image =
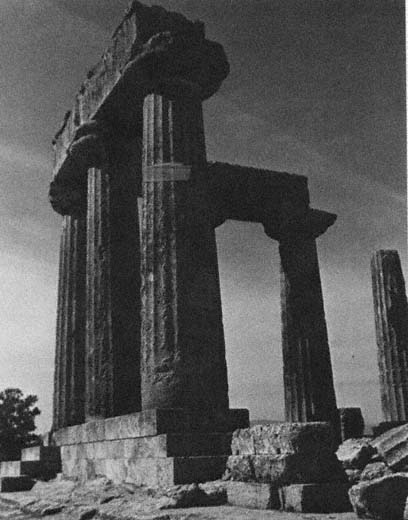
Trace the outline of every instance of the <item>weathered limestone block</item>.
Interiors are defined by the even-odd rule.
[[[210,420],[206,420],[205,413],[200,417],[194,414],[190,415],[186,410],[176,409],[152,409],[136,413],[104,419],[91,421],[83,424],[61,429],[53,433],[53,441],[56,446],[63,446],[93,442],[144,437],[170,433],[185,434],[194,432],[200,434],[217,432],[222,433],[231,432],[237,428],[247,425],[249,421],[247,410],[237,409],[229,410],[227,414],[223,415],[223,420],[218,423],[213,421],[213,417],[210,416]],[[209,424],[215,426],[214,430],[208,429]]]
[[[340,426],[341,437],[342,441],[351,438],[358,438],[364,436],[364,420],[362,414],[361,409],[356,407],[349,407],[345,408],[339,408]]]
[[[225,488],[223,485],[201,484],[193,483],[195,484],[173,486],[165,490],[161,494],[160,490],[156,496],[161,496],[159,509],[166,509],[194,507],[204,507],[222,505],[227,502],[227,497]]]
[[[228,481],[226,485],[228,503],[233,506],[243,507],[253,509],[280,509],[280,500],[277,488],[270,484],[262,483],[248,482]]]
[[[341,444],[338,448],[336,455],[338,459],[342,464],[345,469],[355,469],[360,470],[364,468],[375,454],[376,450],[371,444],[371,438],[360,438],[358,439],[348,439]]]
[[[180,457],[226,455],[230,455],[230,434],[185,434],[165,434],[153,436],[81,443],[61,446],[61,452],[63,460],[79,459],[83,458],[88,459],[144,458],[151,457]]]
[[[346,481],[346,476],[339,462],[331,450],[322,450],[319,454],[314,453],[310,455],[303,453],[271,456],[265,455],[235,455],[228,457],[226,477],[235,480],[247,482],[251,482],[270,483],[276,486],[280,486],[295,483],[328,482]]]
[[[366,465],[361,473],[360,478],[361,481],[369,481],[386,476],[394,474],[393,473],[390,468],[383,462],[374,462]]]
[[[310,455],[325,450],[334,452],[336,446],[332,426],[328,423],[321,422],[309,423],[285,423],[275,423],[268,425],[258,425],[245,429],[237,430],[233,433],[231,447],[232,455],[281,455],[299,453],[306,453]]]
[[[351,511],[352,507],[348,495],[349,484],[336,481],[335,483],[323,483],[295,484],[280,488],[279,492],[282,510],[287,511],[306,513],[338,513]]]
[[[371,444],[377,451],[387,465],[389,467],[394,471],[398,471],[405,470],[408,466],[408,424],[393,429],[386,432],[372,440]]]
[[[109,459],[62,459],[64,477],[77,478],[84,481],[99,476],[104,476],[116,483],[127,482],[139,485],[163,488],[180,484],[188,484],[198,482],[203,482],[220,479],[225,470],[226,457],[216,456],[212,457],[160,457]]]
[[[377,520],[403,520],[404,511],[408,493],[408,475],[403,473],[399,473],[392,475],[369,481],[364,481],[350,488],[349,493],[350,500],[355,512],[359,518],[371,518]]]
[[[378,349],[378,363],[380,375],[380,386],[383,414],[386,421],[408,421],[408,307],[404,280],[399,257],[397,251],[389,250],[380,250],[373,255],[371,266],[377,343]]]
[[[60,448],[53,446],[33,446],[21,450],[21,461],[47,461],[60,462]]]

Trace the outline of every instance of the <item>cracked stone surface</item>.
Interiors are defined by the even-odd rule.
[[[120,520],[242,520],[356,520],[354,513],[330,514],[309,514],[285,513],[277,511],[269,511],[253,510],[225,505],[206,507],[195,507],[192,502],[190,508],[169,508],[169,499],[173,498],[173,504],[177,505],[177,498],[182,496],[183,487],[187,493],[192,486],[178,486],[159,492],[126,484],[119,486],[114,486],[106,479],[99,478],[89,482],[84,486],[68,480],[56,480],[45,483],[39,483],[29,492],[0,494],[0,519],[31,520],[38,518],[45,509],[62,507],[61,512],[43,517],[55,520],[78,520],[85,518],[101,519]],[[204,484],[199,486],[204,493],[214,497],[215,490],[223,486],[221,482]]]

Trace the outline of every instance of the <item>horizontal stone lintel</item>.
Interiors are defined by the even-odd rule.
[[[195,415],[183,409],[153,409],[126,415],[90,421],[86,423],[57,430],[53,434],[53,441],[55,445],[60,446],[99,441],[154,436],[166,433],[183,433],[196,431],[214,433],[231,432],[239,428],[249,427],[249,414],[247,409],[230,409],[221,416],[211,417],[203,413]]]

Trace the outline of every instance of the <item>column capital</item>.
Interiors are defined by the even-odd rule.
[[[229,64],[221,44],[206,39],[201,32],[193,31],[176,32],[170,31],[164,31],[156,34],[137,50],[134,57],[128,64],[124,70],[121,80],[123,84],[134,85],[138,95],[144,96],[150,93],[157,93],[171,98],[194,94],[202,100],[209,98],[215,94],[229,73]]]
[[[337,215],[321,210],[310,208],[305,209],[300,212],[295,212],[289,213],[288,211],[284,212],[280,220],[276,222],[268,223],[263,223],[265,232],[268,236],[281,242],[287,240],[291,241],[299,239],[315,239],[325,232],[337,220]]]
[[[89,168],[99,168],[107,161],[109,137],[111,131],[107,125],[100,121],[93,120],[78,127],[73,140],[67,151],[67,157],[62,168],[58,172],[50,183],[49,194],[49,199],[52,206],[55,211],[63,215],[83,215],[86,213],[87,199],[87,176]]]

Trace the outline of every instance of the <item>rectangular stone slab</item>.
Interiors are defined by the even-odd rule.
[[[275,487],[265,483],[239,482],[230,481],[226,483],[227,497],[229,505],[254,509],[262,509],[266,510],[271,509],[280,509],[280,503],[278,489]]]
[[[225,470],[226,457],[186,457],[150,458],[94,459],[73,459],[67,460],[63,459],[62,466],[64,477],[76,478],[83,480],[94,478],[99,475],[104,475],[115,483],[127,482],[152,487],[166,487],[175,485],[216,480],[222,477]]]
[[[34,480],[27,476],[17,476],[15,477],[0,477],[0,492],[14,492],[27,491],[31,490],[35,483]]]
[[[156,436],[101,441],[61,446],[61,456],[63,460],[78,459],[82,458],[89,459],[107,459],[161,457],[175,457],[229,455],[231,450],[230,445],[231,434],[164,434]]]
[[[4,461],[0,463],[0,477],[16,477],[26,475],[34,478],[39,477],[51,477],[60,471],[60,462],[40,461]]]
[[[47,461],[60,462],[60,450],[58,447],[48,446],[33,446],[21,450],[21,461]]]
[[[293,423],[283,422],[281,423],[274,423],[267,425],[256,425],[250,428],[237,430],[233,433],[231,447],[232,451],[232,455],[274,455],[272,456],[299,453],[306,453],[310,455],[325,450],[334,452],[335,448],[335,442],[332,428],[330,424],[325,422]]]
[[[305,453],[300,453],[274,456],[270,455],[241,455],[229,456],[227,464],[227,474],[232,480],[241,481],[265,483],[269,483],[279,486],[295,483],[325,482],[346,480],[345,473],[333,452],[324,450],[318,455],[315,453],[309,455]]]
[[[126,415],[99,420],[61,429],[53,433],[53,441],[57,446],[61,446],[91,442],[160,435],[164,433],[180,433],[196,431],[211,432],[231,432],[238,428],[249,426],[249,415],[246,409],[230,409],[223,418],[214,419],[205,417],[205,414],[193,416],[184,410],[178,409],[169,409],[163,410],[153,409]]]
[[[352,507],[348,495],[349,484],[342,482],[333,482],[329,483],[320,483],[298,484],[282,487],[279,492],[282,508],[285,511],[304,513],[339,513],[352,511]]]

